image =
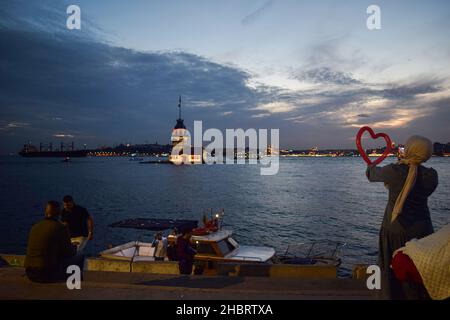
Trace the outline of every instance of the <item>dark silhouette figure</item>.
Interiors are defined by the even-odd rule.
[[[194,260],[194,257],[196,253],[190,242],[191,236],[191,230],[184,230],[182,235],[178,237],[177,242],[177,256],[179,263],[179,269],[181,274],[190,275],[192,272]]]
[[[49,201],[45,210],[45,218],[33,226],[29,234],[26,258],[25,263],[26,274],[31,281],[38,282],[56,282],[64,280],[67,278],[66,269],[69,265],[77,265],[82,269],[84,256],[76,256],[76,247],[71,244],[68,228],[58,220],[61,211],[59,204],[55,201]]]

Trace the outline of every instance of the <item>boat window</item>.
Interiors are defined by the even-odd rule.
[[[218,246],[223,255],[224,256],[235,249],[235,248],[231,243],[226,240],[228,239],[225,239],[218,242]]]
[[[200,254],[213,255],[217,255],[214,249],[211,245],[210,243],[205,243],[199,242],[197,245],[197,253]]]
[[[228,239],[229,243],[233,246],[233,250],[234,249],[238,247],[238,244],[233,238],[229,237]]]

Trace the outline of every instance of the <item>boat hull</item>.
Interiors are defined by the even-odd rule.
[[[19,152],[19,155],[29,158],[75,158],[86,157],[88,152],[87,150],[79,150],[75,151],[44,151],[38,152],[40,151],[32,152]]]

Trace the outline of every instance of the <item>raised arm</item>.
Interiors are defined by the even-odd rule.
[[[392,164],[389,165],[381,167],[373,166],[368,166],[366,171],[366,175],[369,181],[372,182],[380,182],[389,183],[395,176],[395,171]]]

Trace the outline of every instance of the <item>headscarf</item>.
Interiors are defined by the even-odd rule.
[[[414,186],[416,179],[417,175],[418,167],[421,163],[425,162],[431,157],[432,153],[432,142],[428,139],[424,137],[420,136],[411,136],[408,140],[405,146],[405,155],[403,159],[399,160],[399,164],[405,164],[409,166],[408,174],[402,189],[397,198],[392,212],[391,223],[395,220],[402,211],[405,202],[410,192]]]

